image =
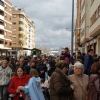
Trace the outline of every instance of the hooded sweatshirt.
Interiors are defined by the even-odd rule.
[[[44,97],[44,96],[41,89],[40,84],[40,77],[35,78],[37,77],[32,77],[29,81],[29,92],[31,100],[45,100]]]

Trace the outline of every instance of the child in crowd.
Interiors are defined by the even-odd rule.
[[[24,92],[26,95],[26,99],[24,100],[45,100],[40,86],[40,81],[41,81],[37,71],[36,70],[32,68],[30,71],[30,77],[31,77],[28,83],[24,86],[19,86],[18,89],[24,91]]]

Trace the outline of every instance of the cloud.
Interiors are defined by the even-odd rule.
[[[23,8],[28,16],[34,21],[35,25],[35,45],[42,45],[49,48],[54,48],[58,47],[56,48],[67,46],[71,45],[70,44],[71,39],[70,41],[71,34],[70,29],[71,31],[71,16],[72,0],[22,0],[24,1],[20,0],[10,0],[8,1],[12,2],[13,6],[17,6],[19,8]],[[67,31],[66,28],[69,28]],[[76,4],[76,0],[75,0],[75,4]]]

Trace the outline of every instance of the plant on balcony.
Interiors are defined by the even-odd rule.
[[[19,38],[24,38],[24,35],[23,34],[19,34]]]
[[[23,40],[19,40],[19,45],[21,46],[25,45],[24,44]]]

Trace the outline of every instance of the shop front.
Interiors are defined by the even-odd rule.
[[[93,49],[93,54],[94,54],[98,53],[96,52],[97,46],[97,39],[96,38],[91,40],[87,43],[87,52],[89,48],[90,49]]]

